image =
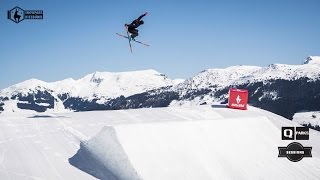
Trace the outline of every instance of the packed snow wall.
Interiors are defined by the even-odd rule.
[[[288,142],[281,141],[281,133],[278,127],[273,124],[266,116],[257,116],[249,118],[226,118],[198,121],[185,121],[159,122],[117,125],[103,128],[97,135],[86,143],[82,148],[89,153],[81,153],[81,148],[73,158],[81,156],[92,156],[97,166],[96,172],[90,171],[92,175],[101,179],[109,179],[109,174],[99,177],[99,173],[97,169],[103,167],[107,172],[115,175],[116,179],[175,180],[180,179],[188,180],[201,179],[274,179],[316,179],[320,177],[319,173],[320,161],[318,153],[311,158],[305,158],[298,163],[294,163],[285,158],[278,158],[278,146],[286,146]],[[78,164],[83,164],[86,162],[81,162]]]

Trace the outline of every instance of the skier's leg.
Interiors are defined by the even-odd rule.
[[[136,36],[137,38],[138,34],[138,30],[134,29],[134,31],[132,31],[131,38],[134,39],[135,39]]]
[[[131,36],[132,38],[133,39],[138,36],[138,32],[134,33],[133,32]]]

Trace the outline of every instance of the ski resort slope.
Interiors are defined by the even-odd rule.
[[[281,127],[288,126],[299,126],[298,124],[266,111],[251,107],[247,111],[228,109],[221,105],[199,106],[139,109],[131,110],[55,113],[34,113],[30,111],[25,111],[17,113],[0,113],[0,179],[106,179],[111,180],[115,179],[132,180],[136,179],[157,180],[220,179],[320,179],[320,132],[310,130],[310,141],[299,141],[303,146],[312,146],[312,158],[304,158],[298,162],[292,162],[285,158],[278,158],[278,146],[287,146],[292,141],[281,141]]]

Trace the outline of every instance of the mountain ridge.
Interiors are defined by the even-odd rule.
[[[87,75],[77,80],[70,78],[50,83],[35,79],[31,79],[4,89],[0,91],[0,112],[5,110],[4,106],[7,101],[16,100],[18,108],[23,109],[27,109],[42,112],[49,110],[59,111],[63,109],[75,111],[106,110],[159,107],[190,105],[197,105],[217,103],[227,103],[228,91],[231,87],[249,89],[249,104],[273,112],[289,119],[292,119],[294,113],[304,110],[311,111],[320,109],[316,104],[320,97],[320,60],[320,56],[309,56],[302,65],[272,64],[266,67],[250,66],[244,65],[232,66],[224,69],[214,68],[208,69],[200,72],[196,75],[186,80],[172,80],[165,75],[154,70],[148,70],[116,73],[110,72],[95,72]]]

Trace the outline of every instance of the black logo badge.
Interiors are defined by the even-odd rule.
[[[279,153],[278,157],[287,157],[290,161],[297,162],[303,159],[303,157],[312,157],[311,151],[312,149],[312,147],[303,147],[300,143],[296,142],[292,142],[286,147],[278,147]]]
[[[293,127],[282,127],[282,140],[294,140],[295,138],[295,128]]]
[[[309,140],[309,128],[307,127],[296,127],[296,140]]]
[[[307,127],[282,127],[282,140],[309,140],[309,128]]]
[[[8,19],[12,20],[13,22],[18,23],[24,20],[25,19],[43,19],[43,11],[41,10],[24,10],[18,6],[12,9],[7,12],[8,13],[7,15]]]

